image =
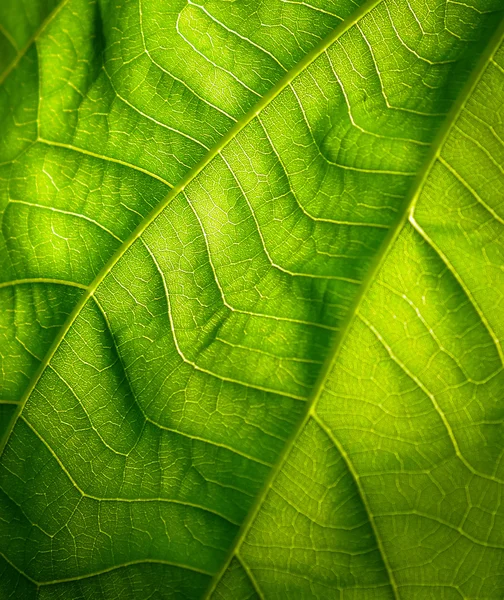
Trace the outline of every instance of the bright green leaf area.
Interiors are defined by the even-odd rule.
[[[504,181],[501,170],[504,164],[504,46],[501,35],[491,49],[473,90],[456,115],[447,136],[439,146],[398,231],[355,310],[322,382],[316,391],[305,418],[266,489],[253,519],[242,535],[212,598],[249,598],[336,597],[349,598],[502,598],[504,594],[504,508],[501,489],[504,483],[503,402],[504,275],[503,270]]]
[[[504,596],[503,322],[504,70],[500,0],[374,0],[361,4],[339,0],[174,1],[141,0],[117,2],[9,0],[0,6],[0,366],[0,431],[4,432],[0,465],[0,599],[218,598],[498,599]]]
[[[0,41],[11,46],[12,52],[0,51],[0,73],[5,59],[0,91],[0,209],[3,215],[0,242],[0,299],[1,401],[17,403],[83,288],[91,283],[105,263],[145,216],[164,199],[168,191],[215,146],[244,113],[319,41],[356,7],[352,1],[335,2],[320,10],[281,0],[268,1],[263,8],[254,2],[189,4],[185,2],[87,2],[83,0],[62,1],[56,8],[44,0],[2,1],[0,8]],[[277,187],[285,186],[286,173],[281,173]],[[218,48],[208,57],[210,41]],[[302,291],[310,303],[312,294]],[[366,245],[375,243],[379,232]]]

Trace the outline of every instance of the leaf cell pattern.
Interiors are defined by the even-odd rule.
[[[2,591],[36,597],[136,597],[140,590],[186,598],[200,595],[224,562],[231,543],[304,410],[330,348],[412,186],[440,126],[468,76],[494,21],[499,2],[478,2],[476,6],[431,0],[423,5],[389,0],[366,2],[309,55],[314,45],[356,7],[350,3],[308,3],[147,2],[101,3],[70,0],[57,5],[37,4],[39,22],[28,12],[22,28],[0,30],[14,52],[5,67],[1,89],[0,192],[2,200],[2,312],[4,409],[22,401],[0,462],[0,551]],[[323,595],[334,578],[344,594],[414,593],[415,582],[442,581],[448,592],[465,588],[433,572],[432,553],[440,551],[436,535],[463,531],[463,548],[446,547],[449,556],[468,556],[478,547],[478,573],[467,580],[489,599],[499,588],[484,569],[492,563],[477,545],[491,545],[498,557],[498,453],[495,430],[501,353],[494,306],[500,301],[497,232],[502,220],[489,187],[499,182],[499,105],[478,109],[494,96],[477,91],[488,85],[503,96],[499,77],[485,73],[422,187],[422,195],[363,300],[314,412],[299,434],[274,486],[215,593],[274,594],[267,586],[308,585],[307,594]],[[418,538],[427,547],[425,564],[401,566],[401,558]],[[471,261],[480,246],[466,235],[465,222],[476,223],[484,252],[477,269]],[[279,554],[265,531],[279,519],[286,536]],[[469,528],[473,509],[490,517],[486,536]],[[293,565],[313,562],[315,573],[298,579]],[[478,175],[464,162],[469,152],[483,166]],[[297,526],[313,548],[305,548],[291,537]],[[289,498],[295,491],[311,505],[299,507]],[[495,53],[491,68],[498,74],[503,62]],[[424,482],[432,501],[418,500]],[[442,238],[448,221],[460,228]],[[370,428],[369,405],[379,416]],[[415,298],[419,288],[427,290],[427,299]],[[451,513],[447,488],[455,491]],[[391,486],[398,494],[379,498]]]
[[[503,213],[502,198],[495,186],[502,185],[503,141],[504,47],[500,33],[470,96],[453,118],[453,123],[413,198],[405,220],[365,293],[332,360],[332,364],[290,448],[267,489],[255,517],[238,542],[230,564],[215,585],[211,598],[264,597],[351,598],[500,598],[504,591],[504,554],[502,486],[504,481],[504,454],[502,442],[504,371],[502,311],[504,285],[502,240]]]

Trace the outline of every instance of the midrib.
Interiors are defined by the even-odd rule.
[[[264,96],[240,119],[233,126],[209,152],[171,189],[162,202],[145,217],[104,265],[96,277],[89,285],[68,317],[32,378],[19,402],[19,406],[0,443],[0,457],[3,452],[12,431],[23,408],[45,369],[54,355],[61,342],[87,302],[110,271],[132,245],[180,192],[205,169],[216,156],[266,107],[300,74],[333,44],[342,35],[374,8],[385,0],[368,0],[309,52],[305,57],[283,76],[275,86]],[[70,0],[63,0],[45,21],[9,69],[9,74],[19,61],[21,56],[38,37],[61,9]],[[6,75],[0,78],[0,85]]]
[[[325,383],[338,358],[339,353],[348,335],[357,312],[367,292],[386,259],[403,227],[412,216],[417,202],[433,166],[439,156],[452,127],[459,117],[472,93],[504,38],[504,18],[489,42],[441,127],[421,168],[411,188],[408,196],[397,219],[382,244],[381,248],[370,267],[351,308],[347,314],[334,345],[325,362],[306,407],[304,415],[290,436],[248,514],[220,571],[216,574],[203,599],[208,600],[227,569],[234,556],[238,556],[239,549],[256,517],[274,480],[283,467],[300,434],[311,418],[320,426],[316,411],[317,405],[324,389]],[[383,546],[364,497],[363,499],[368,518],[377,539],[377,543],[395,598],[399,597],[392,571],[383,550]],[[363,492],[356,480],[361,497]],[[352,478],[356,479],[352,471]],[[373,5],[380,4],[375,1]]]

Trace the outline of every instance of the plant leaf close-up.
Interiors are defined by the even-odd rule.
[[[0,598],[45,599],[286,598],[496,600],[504,597],[504,329],[504,7],[501,0],[317,0],[312,3],[295,0],[4,0],[0,11]]]

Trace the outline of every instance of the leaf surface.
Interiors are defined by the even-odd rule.
[[[496,20],[497,2],[480,2],[474,11],[465,5],[435,1],[412,8],[408,3],[374,0],[356,11],[310,54],[303,56],[327,30],[274,37],[262,34],[277,5],[273,2],[258,25],[245,2],[234,12],[224,3],[126,3],[117,12],[106,3],[63,2],[29,49],[8,67],[1,93],[7,134],[2,137],[2,181],[6,206],[3,218],[6,302],[16,318],[5,327],[14,347],[22,347],[34,360],[7,352],[4,372],[19,379],[3,385],[11,403],[24,396],[0,463],[0,544],[3,592],[42,597],[198,597],[224,562],[231,543],[303,411],[331,346],[389,230],[399,216],[413,181]],[[355,541],[377,556],[366,524]],[[302,24],[303,11],[328,14],[293,2],[295,22]],[[388,456],[407,456],[398,432]],[[348,382],[348,398],[361,397],[359,388]],[[326,453],[318,437],[309,449]],[[15,319],[25,312],[25,332]],[[376,453],[375,439],[362,444]],[[396,267],[410,273],[399,256]],[[377,578],[383,565],[375,558]],[[216,14],[229,20],[218,26]],[[401,377],[392,381],[403,390]]]
[[[316,389],[305,416],[237,542],[223,573],[214,582],[211,598],[413,598],[501,598],[504,593],[504,507],[501,496],[504,477],[503,424],[504,356],[503,352],[504,258],[502,242],[504,215],[502,166],[504,162],[504,30],[502,26],[440,136],[424,174],[420,177],[406,213],[362,295],[337,346],[328,371]]]
[[[182,1],[97,2],[93,0],[25,0],[21,9],[18,0],[5,0],[0,8],[0,171],[0,213],[3,221],[0,236],[0,386],[1,434],[59,330],[81,295],[119,246],[183,176],[196,164],[274,83],[357,6],[351,1],[328,2],[320,11],[301,4],[272,0],[259,12],[249,3],[208,2],[201,4]]]

